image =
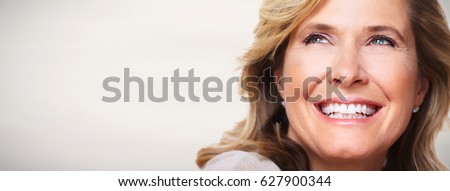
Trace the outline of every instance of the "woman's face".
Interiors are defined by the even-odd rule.
[[[277,77],[292,77],[292,82],[287,81],[280,86],[280,92],[286,101],[285,106],[290,124],[288,136],[302,146],[308,154],[312,169],[332,168],[333,163],[345,168],[345,163],[352,162],[353,167],[360,165],[368,168],[381,167],[388,149],[406,129],[412,115],[413,107],[421,104],[427,90],[427,81],[419,77],[414,37],[407,11],[408,6],[406,0],[329,0],[323,4],[291,34],[286,52],[282,71],[277,71]],[[327,73],[327,68],[332,71]]]

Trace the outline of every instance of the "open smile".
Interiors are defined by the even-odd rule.
[[[367,101],[360,100],[358,101],[348,101],[344,102],[338,101],[331,101],[325,102],[325,101],[315,104],[316,109],[321,113],[327,117],[333,119],[353,119],[353,120],[369,118],[376,114],[382,107],[378,104]]]

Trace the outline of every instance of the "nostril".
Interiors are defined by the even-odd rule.
[[[342,83],[341,79],[333,79],[333,83]]]

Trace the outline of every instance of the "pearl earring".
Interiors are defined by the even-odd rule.
[[[414,106],[413,111],[413,113],[417,113],[419,111],[420,107],[418,106]]]
[[[281,104],[284,108],[285,105],[285,103],[284,99],[281,103]]]

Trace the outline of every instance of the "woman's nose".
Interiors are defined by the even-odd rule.
[[[331,71],[326,75],[331,75],[331,78],[327,77],[330,84],[338,83],[341,88],[348,88],[352,86],[359,85],[367,84],[368,80],[368,76],[363,69],[362,64],[362,56],[360,52],[356,46],[348,45],[344,47],[341,47],[336,57],[333,61],[331,65]]]

